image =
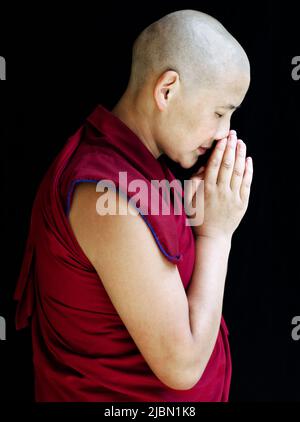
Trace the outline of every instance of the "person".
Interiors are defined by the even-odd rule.
[[[40,401],[228,401],[232,369],[227,325],[222,315],[224,289],[232,236],[248,207],[253,171],[252,159],[246,156],[246,145],[230,127],[230,117],[242,102],[250,85],[250,65],[245,51],[220,22],[205,13],[188,9],[173,12],[154,22],[142,31],[133,44],[131,74],[126,90],[111,111],[100,104],[66,144],[46,173],[35,199],[25,254],[15,294],[18,301],[16,324],[18,329],[31,324],[35,381],[35,400]],[[204,218],[202,224],[192,226],[186,225],[186,212],[175,214],[175,199],[185,197],[163,157],[167,156],[184,168],[189,168],[217,141],[205,168],[193,175],[196,186],[189,197],[194,201],[199,184],[204,182]],[[148,199],[151,191],[139,196],[139,206],[133,207],[134,191],[127,186],[140,180],[140,186],[150,188],[152,180],[164,180],[175,185],[170,214],[151,213]],[[104,192],[98,182],[111,181],[110,187]],[[127,206],[130,213],[113,212]],[[120,180],[120,173],[127,175],[126,183]],[[109,205],[110,212],[104,213],[104,203]]]

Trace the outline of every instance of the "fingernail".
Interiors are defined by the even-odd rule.
[[[230,133],[231,131],[231,135],[235,135],[236,137],[237,133],[235,130],[231,130]]]

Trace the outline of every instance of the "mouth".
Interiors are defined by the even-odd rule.
[[[200,156],[201,155],[202,155],[206,153],[209,149],[208,147],[199,147],[197,150]]]

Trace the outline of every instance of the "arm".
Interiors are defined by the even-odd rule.
[[[252,160],[246,159],[246,146],[241,140],[237,140],[235,131],[231,131],[228,142],[220,141],[210,158],[204,177],[201,169],[195,177],[197,182],[204,179],[205,217],[202,225],[193,227],[196,238],[196,261],[192,281],[187,292],[190,314],[190,325],[196,351],[196,355],[189,361],[196,362],[196,367],[201,368],[207,363],[213,349],[219,329],[221,316],[225,281],[232,234],[239,224],[248,206],[253,171],[252,166]]]
[[[177,267],[166,259],[157,246],[152,234],[140,216],[126,215],[110,215],[98,216],[95,205],[99,195],[95,190],[95,186],[88,184],[81,184],[76,188],[70,214],[70,222],[79,243],[96,270],[116,310],[150,368],[163,383],[174,389],[184,390],[192,388],[202,375],[214,346],[219,327],[227,263],[231,236],[216,229],[218,225],[203,224],[203,231],[197,234],[196,247],[196,263],[190,286],[186,295]],[[226,204],[222,203],[216,211],[216,203],[211,203],[213,210],[218,216]],[[124,199],[117,196],[117,209]]]
[[[190,371],[195,374],[195,383],[200,378],[207,364],[213,350],[219,330],[222,311],[224,289],[227,270],[228,259],[231,246],[231,239],[226,237],[217,239],[203,236],[196,236],[196,254],[194,271],[191,282],[187,291],[187,295],[189,306],[191,336],[193,340],[193,345],[190,349],[192,355],[189,360],[191,365]]]
[[[99,196],[92,184],[82,184],[78,185],[74,193],[70,214],[70,222],[76,237],[82,249],[93,265],[99,276],[115,308],[138,348],[153,372],[166,385],[175,389],[190,389],[194,380],[190,378],[191,374],[187,371],[189,359],[187,352],[192,345],[192,339],[189,327],[189,309],[186,294],[176,265],[168,261],[159,249],[151,232],[141,216],[125,215],[106,215],[100,216],[96,213],[95,204]],[[117,196],[117,207],[121,204],[127,206],[123,197]],[[110,202],[115,199],[108,192]]]

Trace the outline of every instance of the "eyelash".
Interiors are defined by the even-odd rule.
[[[219,117],[217,118],[220,118],[224,116],[218,113],[215,114]]]

